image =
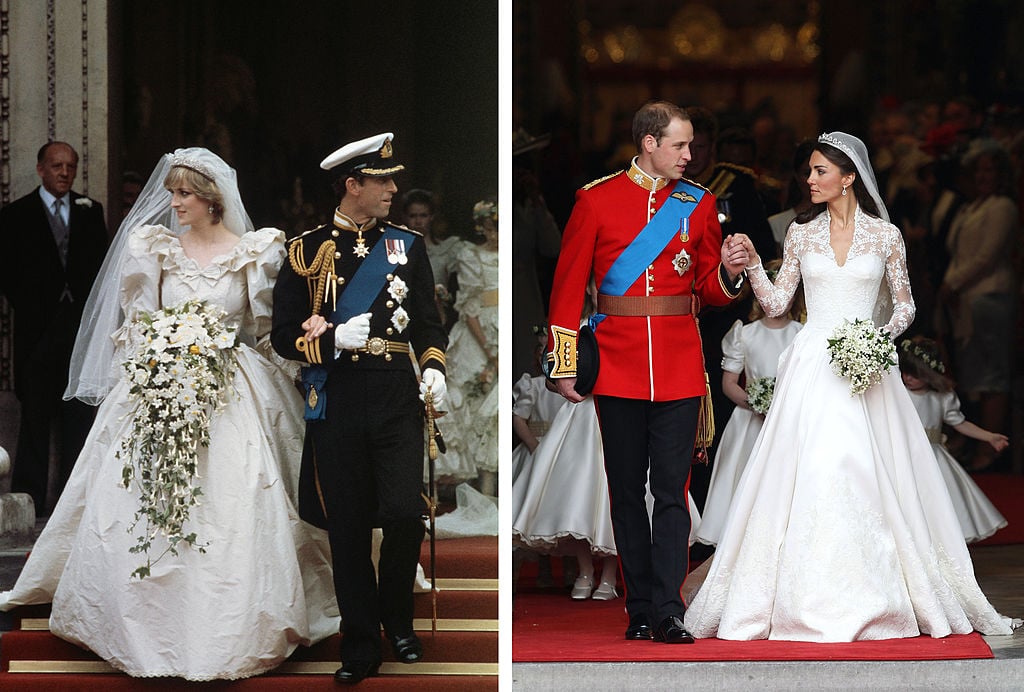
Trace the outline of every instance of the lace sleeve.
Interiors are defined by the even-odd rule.
[[[800,261],[797,249],[801,241],[803,226],[794,226],[792,231],[787,236],[783,253],[783,261],[774,283],[767,277],[762,264],[752,271],[748,271],[748,277],[753,292],[767,315],[777,317],[786,313],[791,304],[801,279]]]
[[[895,226],[889,225],[887,235],[888,254],[886,260],[885,276],[893,303],[892,314],[888,321],[882,328],[894,339],[904,332],[914,320],[916,309],[911,292],[907,268],[905,247],[902,236]]]

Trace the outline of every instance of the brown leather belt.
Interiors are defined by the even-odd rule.
[[[598,312],[608,315],[621,316],[655,316],[686,315],[691,313],[692,295],[656,296],[618,296],[598,294]]]

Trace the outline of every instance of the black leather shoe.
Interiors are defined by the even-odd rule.
[[[658,642],[678,644],[690,644],[694,643],[694,637],[686,630],[680,617],[676,616],[669,616],[663,620],[653,634],[654,641]]]
[[[345,684],[354,684],[359,682],[368,677],[377,676],[380,665],[380,661],[374,662],[356,661],[344,662],[341,668],[338,669],[334,675],[335,682]]]
[[[391,644],[395,657],[399,662],[406,663],[414,663],[420,661],[423,655],[423,650],[422,645],[415,633],[404,636],[389,636],[388,638]]]
[[[650,640],[652,637],[652,630],[648,623],[647,618],[643,616],[638,616],[630,619],[630,623],[625,633],[625,640]]]

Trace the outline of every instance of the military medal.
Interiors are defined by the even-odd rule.
[[[361,259],[366,257],[369,253],[369,248],[365,245],[365,241],[362,235],[362,229],[357,232],[356,246],[354,246],[353,251],[356,257]]]
[[[673,258],[673,265],[678,274],[681,276],[691,267],[691,258],[685,249],[681,249],[679,253]]]
[[[682,242],[686,243],[689,239],[689,218],[688,217],[680,219],[679,233],[679,237]]]
[[[405,265],[409,262],[405,251],[405,246],[404,239],[385,239],[388,263],[393,264]]]

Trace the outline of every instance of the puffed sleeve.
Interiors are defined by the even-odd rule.
[[[530,418],[536,405],[535,389],[532,385],[532,376],[528,373],[524,373],[521,377],[515,384],[513,388],[513,395],[514,401],[513,410],[513,414],[527,420]]]
[[[267,338],[271,329],[273,301],[273,288],[286,253],[284,244],[285,234],[280,230],[273,228],[262,228],[243,237],[246,246],[239,256],[240,268],[245,271],[250,310],[245,328],[258,342]]]
[[[743,372],[745,367],[745,352],[742,337],[743,321],[737,320],[732,326],[722,341],[722,350],[723,356],[721,364],[722,370],[738,374]]]
[[[955,426],[962,424],[966,419],[961,410],[961,404],[954,390],[943,394],[941,400],[943,422],[948,425]]]
[[[168,255],[168,246],[172,237],[169,230],[161,226],[141,226],[130,234],[121,275],[119,294],[120,305],[125,316],[125,323],[133,322],[141,312],[152,312],[162,307],[160,299],[160,283],[163,259]]]
[[[456,270],[458,277],[459,287],[454,304],[455,310],[461,315],[472,317],[479,317],[481,310],[481,293],[485,290],[483,274],[481,263],[474,252],[475,248],[471,243],[463,242],[458,250],[456,262]]]
[[[290,378],[297,379],[299,372],[299,364],[285,359],[274,350],[270,341],[273,309],[273,291],[280,268],[286,257],[285,236],[283,231],[273,228],[263,228],[245,235],[243,240],[247,245],[238,258],[242,265],[238,269],[245,272],[250,309],[243,329],[254,337],[256,351],[285,371]]]

